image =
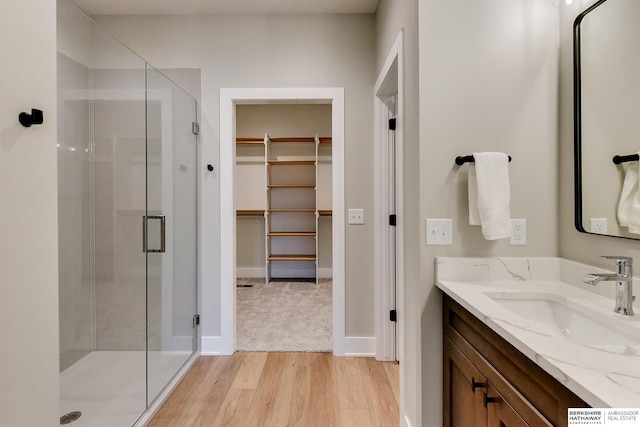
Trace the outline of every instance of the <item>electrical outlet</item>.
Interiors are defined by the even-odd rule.
[[[426,245],[452,245],[452,219],[426,219]]]
[[[607,234],[607,218],[590,218],[590,229],[592,233],[603,234]]]
[[[526,219],[511,219],[511,228],[510,245],[526,245]]]
[[[355,225],[362,225],[365,223],[364,218],[364,209],[349,209],[348,212],[348,224]]]

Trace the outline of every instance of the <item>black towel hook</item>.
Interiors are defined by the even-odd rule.
[[[22,126],[26,127],[30,127],[33,125],[39,125],[43,124],[43,114],[42,110],[36,109],[32,109],[31,114],[23,112],[19,113],[18,119]]]
[[[461,165],[465,163],[474,162],[475,162],[473,155],[469,155],[465,156],[458,156],[455,158],[455,162],[457,165]],[[511,156],[508,156],[508,161],[511,162],[512,158]]]

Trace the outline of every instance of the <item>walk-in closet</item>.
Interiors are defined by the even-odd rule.
[[[236,257],[238,332],[238,349],[255,351],[312,350],[331,351],[331,321],[332,197],[331,104],[260,104],[256,105],[237,105],[236,110],[236,169],[235,173],[236,229]],[[276,325],[284,318],[286,322],[278,333]],[[273,335],[284,334],[280,343]]]

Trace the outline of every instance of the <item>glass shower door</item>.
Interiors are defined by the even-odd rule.
[[[147,181],[147,204],[144,222],[147,265],[147,397],[149,405],[197,348],[196,331],[197,294],[196,289],[197,259],[196,172],[197,160],[196,137],[191,126],[196,120],[197,105],[194,99],[159,72],[147,64],[146,69],[146,109],[147,144],[146,153]]]

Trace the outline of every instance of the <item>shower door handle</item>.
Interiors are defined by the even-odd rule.
[[[143,242],[143,252],[150,253],[162,253],[166,252],[166,237],[165,216],[161,215],[150,215],[148,216],[143,216],[142,236]],[[149,248],[148,244],[148,226],[150,220],[160,220],[160,248]]]

